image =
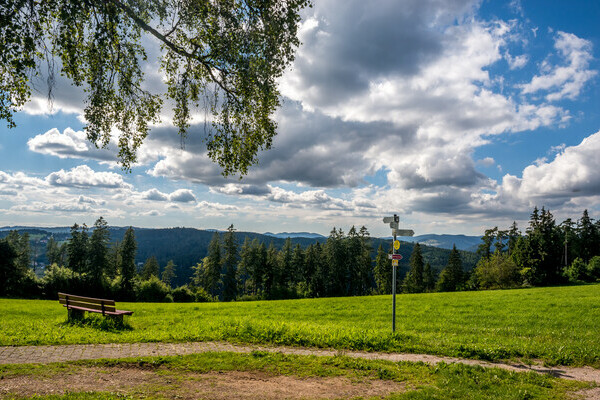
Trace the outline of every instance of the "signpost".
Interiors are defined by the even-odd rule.
[[[392,230],[394,242],[392,253],[389,258],[392,260],[392,285],[393,307],[392,329],[395,333],[396,317],[396,276],[398,263],[402,258],[401,254],[396,254],[396,250],[399,250],[400,246],[400,242],[395,238],[398,236],[413,236],[415,231],[408,229],[399,229],[399,216],[395,214],[393,217],[384,217],[383,222],[388,224]]]

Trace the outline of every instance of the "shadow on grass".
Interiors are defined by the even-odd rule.
[[[134,329],[128,322],[114,319],[113,318],[91,315],[81,319],[69,319],[59,324],[60,326],[69,327],[82,327],[91,328],[106,332],[117,333],[127,331],[131,331]]]

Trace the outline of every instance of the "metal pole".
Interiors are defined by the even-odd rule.
[[[392,266],[393,270],[392,277],[392,285],[393,307],[393,312],[392,331],[395,332],[396,322],[396,266],[394,262],[396,260],[392,260]],[[392,245],[392,254],[396,254],[394,244],[396,240],[396,234],[394,229],[394,236],[393,234],[394,240],[393,238],[394,241]]]

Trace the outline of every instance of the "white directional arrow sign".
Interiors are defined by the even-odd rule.
[[[410,236],[410,237],[414,236],[414,231],[410,229],[399,229],[395,228],[394,230],[393,228],[393,235],[398,236]]]

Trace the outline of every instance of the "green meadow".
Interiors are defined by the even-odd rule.
[[[600,366],[600,285],[492,291],[397,295],[397,333],[391,333],[391,296],[381,296],[225,303],[118,303],[119,308],[135,311],[133,316],[126,318],[125,327],[117,327],[100,317],[87,318],[84,323],[72,324],[67,322],[66,310],[55,301],[0,299],[0,345],[29,345],[86,343],[220,341],[375,351],[422,353],[497,361],[518,359],[526,363],[540,360],[548,364]]]

